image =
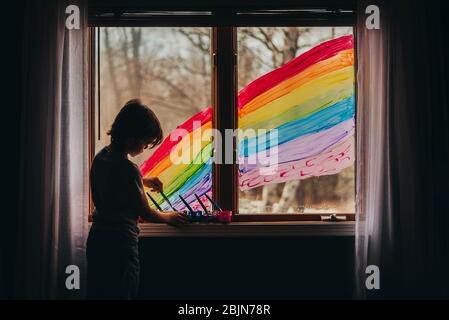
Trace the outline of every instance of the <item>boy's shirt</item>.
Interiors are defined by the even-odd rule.
[[[90,173],[92,196],[95,207],[93,214],[93,223],[98,227],[125,230],[137,235],[139,231],[137,225],[138,217],[144,213],[145,201],[142,181],[142,177],[138,168],[135,164],[128,160],[126,156],[118,156],[105,147],[96,155],[93,161]]]

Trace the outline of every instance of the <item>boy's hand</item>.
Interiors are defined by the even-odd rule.
[[[188,218],[186,214],[182,212],[173,211],[169,211],[165,212],[159,213],[163,221],[168,224],[176,227],[181,226],[187,223],[188,222]]]
[[[148,178],[144,178],[143,181],[144,186],[145,186],[152,189],[150,190],[153,191],[159,192],[163,191],[163,184],[161,180],[159,178],[155,177],[150,177]]]

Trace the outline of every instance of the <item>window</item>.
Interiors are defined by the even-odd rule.
[[[177,195],[182,194],[189,202],[196,201],[194,193],[201,194],[211,191],[212,184],[211,175],[211,160],[206,155],[211,153],[210,137],[201,142],[196,137],[196,132],[202,132],[207,135],[207,129],[212,127],[211,90],[210,28],[193,27],[187,28],[152,27],[101,27],[97,29],[98,86],[96,116],[97,136],[95,140],[95,154],[110,143],[110,137],[106,134],[118,112],[127,101],[133,98],[140,98],[151,107],[161,122],[164,134],[164,142],[155,149],[148,150],[132,159],[140,168],[143,176],[157,176],[163,181],[165,191],[176,208],[181,210],[185,208]],[[179,137],[186,141],[191,153],[188,160],[174,163],[169,150],[178,142],[173,140],[175,130],[179,131]],[[164,209],[170,208],[160,194],[147,190]],[[190,143],[194,141],[200,142],[196,150]]]
[[[239,128],[256,136],[243,138],[238,144],[241,161],[239,165],[239,213],[343,213],[354,212],[354,159],[353,154],[355,122],[354,81],[352,27],[244,27],[238,29]],[[270,149],[277,165],[271,173],[264,173],[269,165]],[[276,130],[277,136],[270,139],[271,130]],[[260,156],[262,153],[268,161],[264,164]]]
[[[354,86],[353,27],[342,19],[335,26],[331,23],[335,17],[321,11],[323,26],[313,26],[289,27],[272,26],[273,16],[256,16],[254,25],[250,23],[252,15],[232,13],[215,17],[212,9],[204,18],[187,13],[181,17],[172,14],[167,20],[160,14],[153,21],[150,14],[122,15],[123,21],[112,16],[98,14],[90,20],[103,27],[92,26],[92,85],[95,89],[91,96],[91,130],[92,156],[110,142],[106,133],[119,110],[128,99],[140,97],[155,111],[163,126],[165,139],[162,145],[133,159],[140,167],[143,175],[158,176],[164,183],[164,190],[177,210],[186,208],[177,196],[181,195],[195,208],[201,208],[194,195],[214,194],[225,208],[234,210],[243,220],[261,214],[276,214],[280,219],[287,214],[294,219],[312,214],[339,213],[354,213],[354,205],[354,124],[355,105]],[[221,130],[225,128],[238,129],[235,142],[237,151],[233,165],[213,165],[213,128]],[[287,166],[310,165],[317,157],[321,160],[332,156],[334,163],[320,166],[313,172],[299,171],[287,172]],[[251,162],[257,153],[274,154],[279,161],[274,172],[272,165]],[[333,53],[314,60],[313,53],[324,47]],[[164,210],[170,207],[159,194],[152,194]],[[236,27],[221,27],[220,19],[224,19]],[[282,22],[285,12],[280,12],[278,22]],[[294,15],[285,20],[291,25]],[[341,15],[345,19],[348,10]],[[173,163],[173,155],[179,162]],[[303,19],[304,11],[298,14]]]

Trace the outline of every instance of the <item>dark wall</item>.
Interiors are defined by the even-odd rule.
[[[146,299],[307,299],[322,298],[349,299],[353,297],[354,237],[283,237],[281,238],[142,238],[140,242],[141,264],[141,298]]]
[[[3,74],[1,104],[1,143],[2,165],[1,184],[2,196],[0,232],[0,299],[8,299],[12,297],[14,273],[14,261],[16,256],[17,222],[19,178],[20,172],[19,168],[20,158],[20,123],[22,102],[21,85],[22,70],[21,65],[22,59],[23,5],[18,1],[6,1],[1,4],[2,20],[5,32],[2,33],[2,70]]]

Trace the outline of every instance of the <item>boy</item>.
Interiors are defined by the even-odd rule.
[[[128,155],[135,156],[141,153],[148,147],[152,148],[161,143],[163,136],[159,121],[153,112],[139,100],[129,100],[116,117],[108,134],[111,138],[111,143],[100,151],[94,158],[90,172],[92,196],[95,207],[93,214],[93,221],[87,242],[88,284],[88,299],[131,299],[137,296],[139,281],[138,228],[137,223],[139,216],[148,221],[168,223],[175,226],[179,226],[187,222],[186,214],[179,212],[161,212],[149,207],[143,187],[144,185],[156,191],[162,191],[162,182],[156,177],[143,180],[137,166],[128,159]]]

